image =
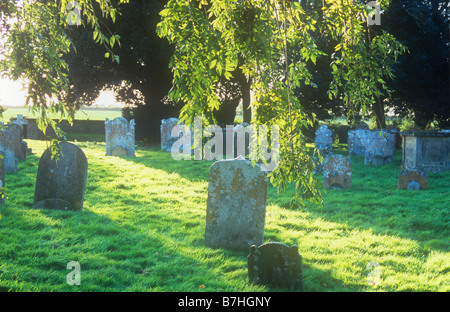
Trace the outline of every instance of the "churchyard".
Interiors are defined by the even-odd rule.
[[[258,292],[291,290],[286,288],[256,283],[254,267],[248,268],[248,257],[251,253],[253,264],[258,262],[258,251],[245,245],[241,248],[229,248],[243,242],[238,236],[220,237],[217,233],[242,223],[248,232],[256,231],[257,239],[252,243],[250,234],[248,244],[281,243],[290,246],[296,245],[302,262],[302,291],[388,292],[405,291],[450,291],[449,195],[450,171],[427,173],[427,185],[425,190],[398,189],[402,160],[402,150],[396,149],[377,166],[362,156],[349,153],[348,144],[332,144],[332,153],[350,161],[351,166],[344,179],[328,169],[330,161],[326,161],[315,174],[322,185],[329,184],[323,195],[324,206],[306,202],[305,206],[289,207],[293,188],[280,193],[268,183],[267,193],[260,193],[263,184],[252,184],[245,188],[230,188],[233,196],[225,197],[226,203],[210,202],[223,200],[219,191],[213,198],[210,182],[227,168],[212,166],[216,161],[175,159],[159,145],[147,145],[136,141],[134,156],[126,156],[126,148],[117,150],[119,156],[109,156],[111,151],[100,135],[87,141],[73,140],[86,156],[87,164],[83,209],[66,199],[62,204],[74,209],[40,209],[35,193],[45,193],[46,186],[38,192],[38,172],[39,163],[48,143],[41,140],[25,140],[32,153],[16,163],[16,171],[5,173],[6,199],[0,210],[0,291],[165,291],[184,292],[253,291]],[[221,209],[236,200],[252,214],[239,211],[225,225]],[[70,263],[78,263],[78,283],[72,283],[69,277],[75,268]],[[226,180],[219,180],[215,186],[225,188]],[[76,185],[79,179],[74,177],[66,183]],[[78,172],[85,170],[82,160],[79,166]],[[265,209],[255,208],[263,205],[267,195]],[[312,152],[314,142],[307,146]],[[243,181],[250,175],[242,174]],[[61,200],[50,204],[58,206]],[[331,187],[342,182],[339,188]],[[46,174],[54,174],[51,168]],[[239,193],[250,192],[251,196]]]

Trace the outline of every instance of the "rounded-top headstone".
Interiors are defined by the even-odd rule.
[[[207,206],[205,236],[205,245],[214,248],[222,248],[238,250],[247,250],[253,244],[259,245],[263,243],[268,182],[266,176],[268,172],[262,171],[257,163],[254,167],[249,160],[239,157],[233,160],[219,160],[210,167]]]
[[[57,160],[52,158],[51,148],[49,148],[44,152],[40,159],[37,174],[33,207],[37,209],[41,208],[71,210],[82,210],[83,206],[87,175],[88,164],[87,159],[83,151],[77,146],[71,143],[65,142],[59,144],[60,149]]]

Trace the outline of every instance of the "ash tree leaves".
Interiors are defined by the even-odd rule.
[[[313,174],[314,165],[306,150],[306,141],[301,131],[313,125],[313,119],[304,110],[302,104],[295,96],[294,89],[307,85],[315,85],[306,64],[315,64],[318,58],[326,54],[317,48],[315,32],[319,31],[326,36],[330,36],[337,44],[334,50],[332,67],[334,79],[329,91],[331,99],[343,96],[342,100],[357,113],[370,107],[381,91],[386,89],[383,77],[392,75],[391,65],[403,47],[391,36],[385,32],[369,38],[366,25],[369,10],[363,1],[313,1],[259,0],[252,1],[218,0],[169,0],[165,8],[160,14],[162,19],[157,28],[158,35],[168,39],[174,49],[170,64],[173,74],[173,86],[170,95],[173,100],[184,102],[179,118],[187,124],[192,124],[195,117],[203,117],[207,122],[214,123],[213,112],[220,107],[217,87],[221,78],[230,79],[239,68],[244,73],[251,84],[252,96],[252,123],[279,126],[281,159],[278,168],[269,174],[272,183],[283,189],[293,182],[296,190],[291,204],[303,203],[304,198],[321,203],[321,194]],[[309,9],[306,13],[305,6],[317,6],[313,15]],[[382,1],[385,6],[388,1]]]
[[[25,0],[19,2],[11,0],[5,2],[0,6],[2,34],[0,69],[3,75],[13,80],[23,79],[28,96],[25,104],[30,106],[30,110],[36,115],[38,127],[45,133],[49,124],[59,138],[64,138],[64,133],[56,126],[56,122],[52,120],[51,115],[60,116],[60,120],[66,119],[71,123],[75,112],[64,100],[64,96],[67,92],[69,87],[68,66],[63,57],[71,50],[75,48],[67,33],[68,27],[78,27],[77,25],[93,28],[96,41],[107,49],[112,60],[118,61],[117,56],[111,53],[111,49],[119,39],[115,34],[103,34],[97,15],[101,14],[115,21],[116,9],[109,0],[98,0],[94,3],[88,0],[77,0],[74,8],[74,1],[43,1]],[[127,0],[119,0],[117,4],[129,2]],[[75,17],[75,21],[73,14],[81,14]]]

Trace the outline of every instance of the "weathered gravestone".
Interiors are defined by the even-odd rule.
[[[398,190],[418,190],[422,189],[423,190],[427,189],[428,183],[428,176],[424,171],[411,169],[405,169],[401,170],[398,176]]]
[[[190,149],[194,139],[192,133],[191,128],[188,129],[184,128],[184,122],[180,123],[178,118],[170,118],[161,120],[160,132],[161,136],[161,151],[172,152],[172,147],[176,141],[179,144],[173,148],[177,149],[173,152],[180,153],[184,152],[189,153],[188,151],[184,151],[183,148]],[[183,136],[185,134],[190,136],[190,138],[183,138],[188,141],[179,141]]]
[[[365,152],[365,165],[369,165],[369,164],[377,166],[386,165],[384,164],[392,163],[392,159],[395,148],[395,143],[394,134],[383,131],[376,130],[378,131],[373,131],[368,134]]]
[[[443,171],[450,170],[450,131],[416,131],[412,130],[399,133],[403,138],[402,169],[416,169],[434,173]]]
[[[240,157],[232,160],[221,160],[213,163],[210,169],[209,179],[205,235],[205,245],[214,248],[224,248],[236,250],[248,250],[251,245],[259,245],[263,243],[267,194],[268,183],[265,171],[261,171],[259,165],[252,166],[251,162]]]
[[[358,130],[369,130],[369,125],[367,123],[363,122],[362,122],[355,128]]]
[[[71,143],[61,141],[60,146],[59,160],[51,160],[51,149],[49,148],[44,152],[39,161],[35,190],[33,207],[37,209],[43,209],[82,210],[83,206],[86,183],[88,165],[86,157],[83,151],[77,146]]]
[[[315,132],[315,146],[321,153],[324,157],[327,155],[332,153],[332,132],[328,127],[327,125],[321,125]]]
[[[16,172],[17,170],[17,163],[14,151],[14,137],[10,130],[5,129],[1,130],[0,128],[0,148],[4,153],[4,162],[5,170],[7,173],[12,172]],[[4,127],[2,123],[1,125],[3,127]]]
[[[165,119],[161,120],[160,133],[161,131],[161,150],[165,151],[170,152],[173,144],[175,142],[179,139],[179,136],[175,137],[172,137],[172,130],[178,123],[179,119],[177,118],[167,118],[169,119]]]
[[[135,124],[134,119],[129,122],[123,117],[118,117],[111,121],[106,117],[105,125],[105,129],[106,137],[105,135],[106,147],[106,156],[124,156],[135,157]]]
[[[8,130],[10,130],[14,138],[14,153],[16,158],[22,160],[26,160],[27,148],[27,143],[23,141],[23,127],[18,124],[9,124],[8,126]]]
[[[371,135],[372,131],[367,129],[358,129],[356,130],[349,130],[348,133],[348,146],[349,154],[351,155],[355,155],[364,156],[366,151],[366,148],[368,144],[368,141]]]
[[[330,155],[325,158],[323,162],[323,173],[324,179],[323,181],[325,189],[338,188],[344,189],[351,188],[352,172],[352,166],[351,157],[337,154],[335,155]]]
[[[283,243],[271,242],[262,245],[258,247],[254,245],[251,246],[248,258],[248,270],[249,282],[258,285],[265,285],[276,288],[281,288],[293,290],[303,290],[302,262],[302,258],[299,253],[297,245],[289,246]]]

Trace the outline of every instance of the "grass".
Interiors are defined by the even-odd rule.
[[[27,140],[34,153],[23,162],[19,162],[17,172],[6,176],[7,195],[6,204],[0,209],[0,291],[199,291],[251,291],[262,292],[275,290],[262,286],[248,284],[246,253],[204,247],[204,235],[209,166],[213,163],[206,161],[174,161],[169,153],[161,152],[158,146],[137,145],[136,158],[105,157],[105,142],[77,142],[87,155],[89,166],[84,208],[82,212],[39,210],[31,209],[39,157],[47,146],[44,141]],[[401,153],[397,151],[392,164],[381,167],[364,167],[363,158],[353,157],[352,190],[329,190],[324,196],[324,206],[307,205],[296,209],[288,207],[292,189],[277,195],[275,187],[269,189],[264,242],[275,241],[298,245],[303,261],[305,291],[394,292],[398,291],[445,292],[450,290],[449,194],[450,172],[429,175],[429,189],[425,191],[402,191],[395,189],[401,162]],[[81,285],[68,285],[65,277],[72,271],[66,267],[71,260],[81,264]],[[375,260],[379,265],[379,281],[374,284],[368,283],[368,277],[375,272],[367,265]],[[346,154],[346,149],[341,145],[335,151]]]
[[[88,108],[84,108],[79,110],[75,114],[75,119],[82,120],[105,120],[105,118],[113,119],[117,117],[122,117],[121,109],[102,109]],[[22,114],[24,117],[33,118],[37,118],[33,114],[28,108],[22,107],[6,107],[6,111],[3,114],[3,119],[5,122],[9,120],[14,117],[15,118],[18,114]],[[56,118],[56,116],[51,116]]]

